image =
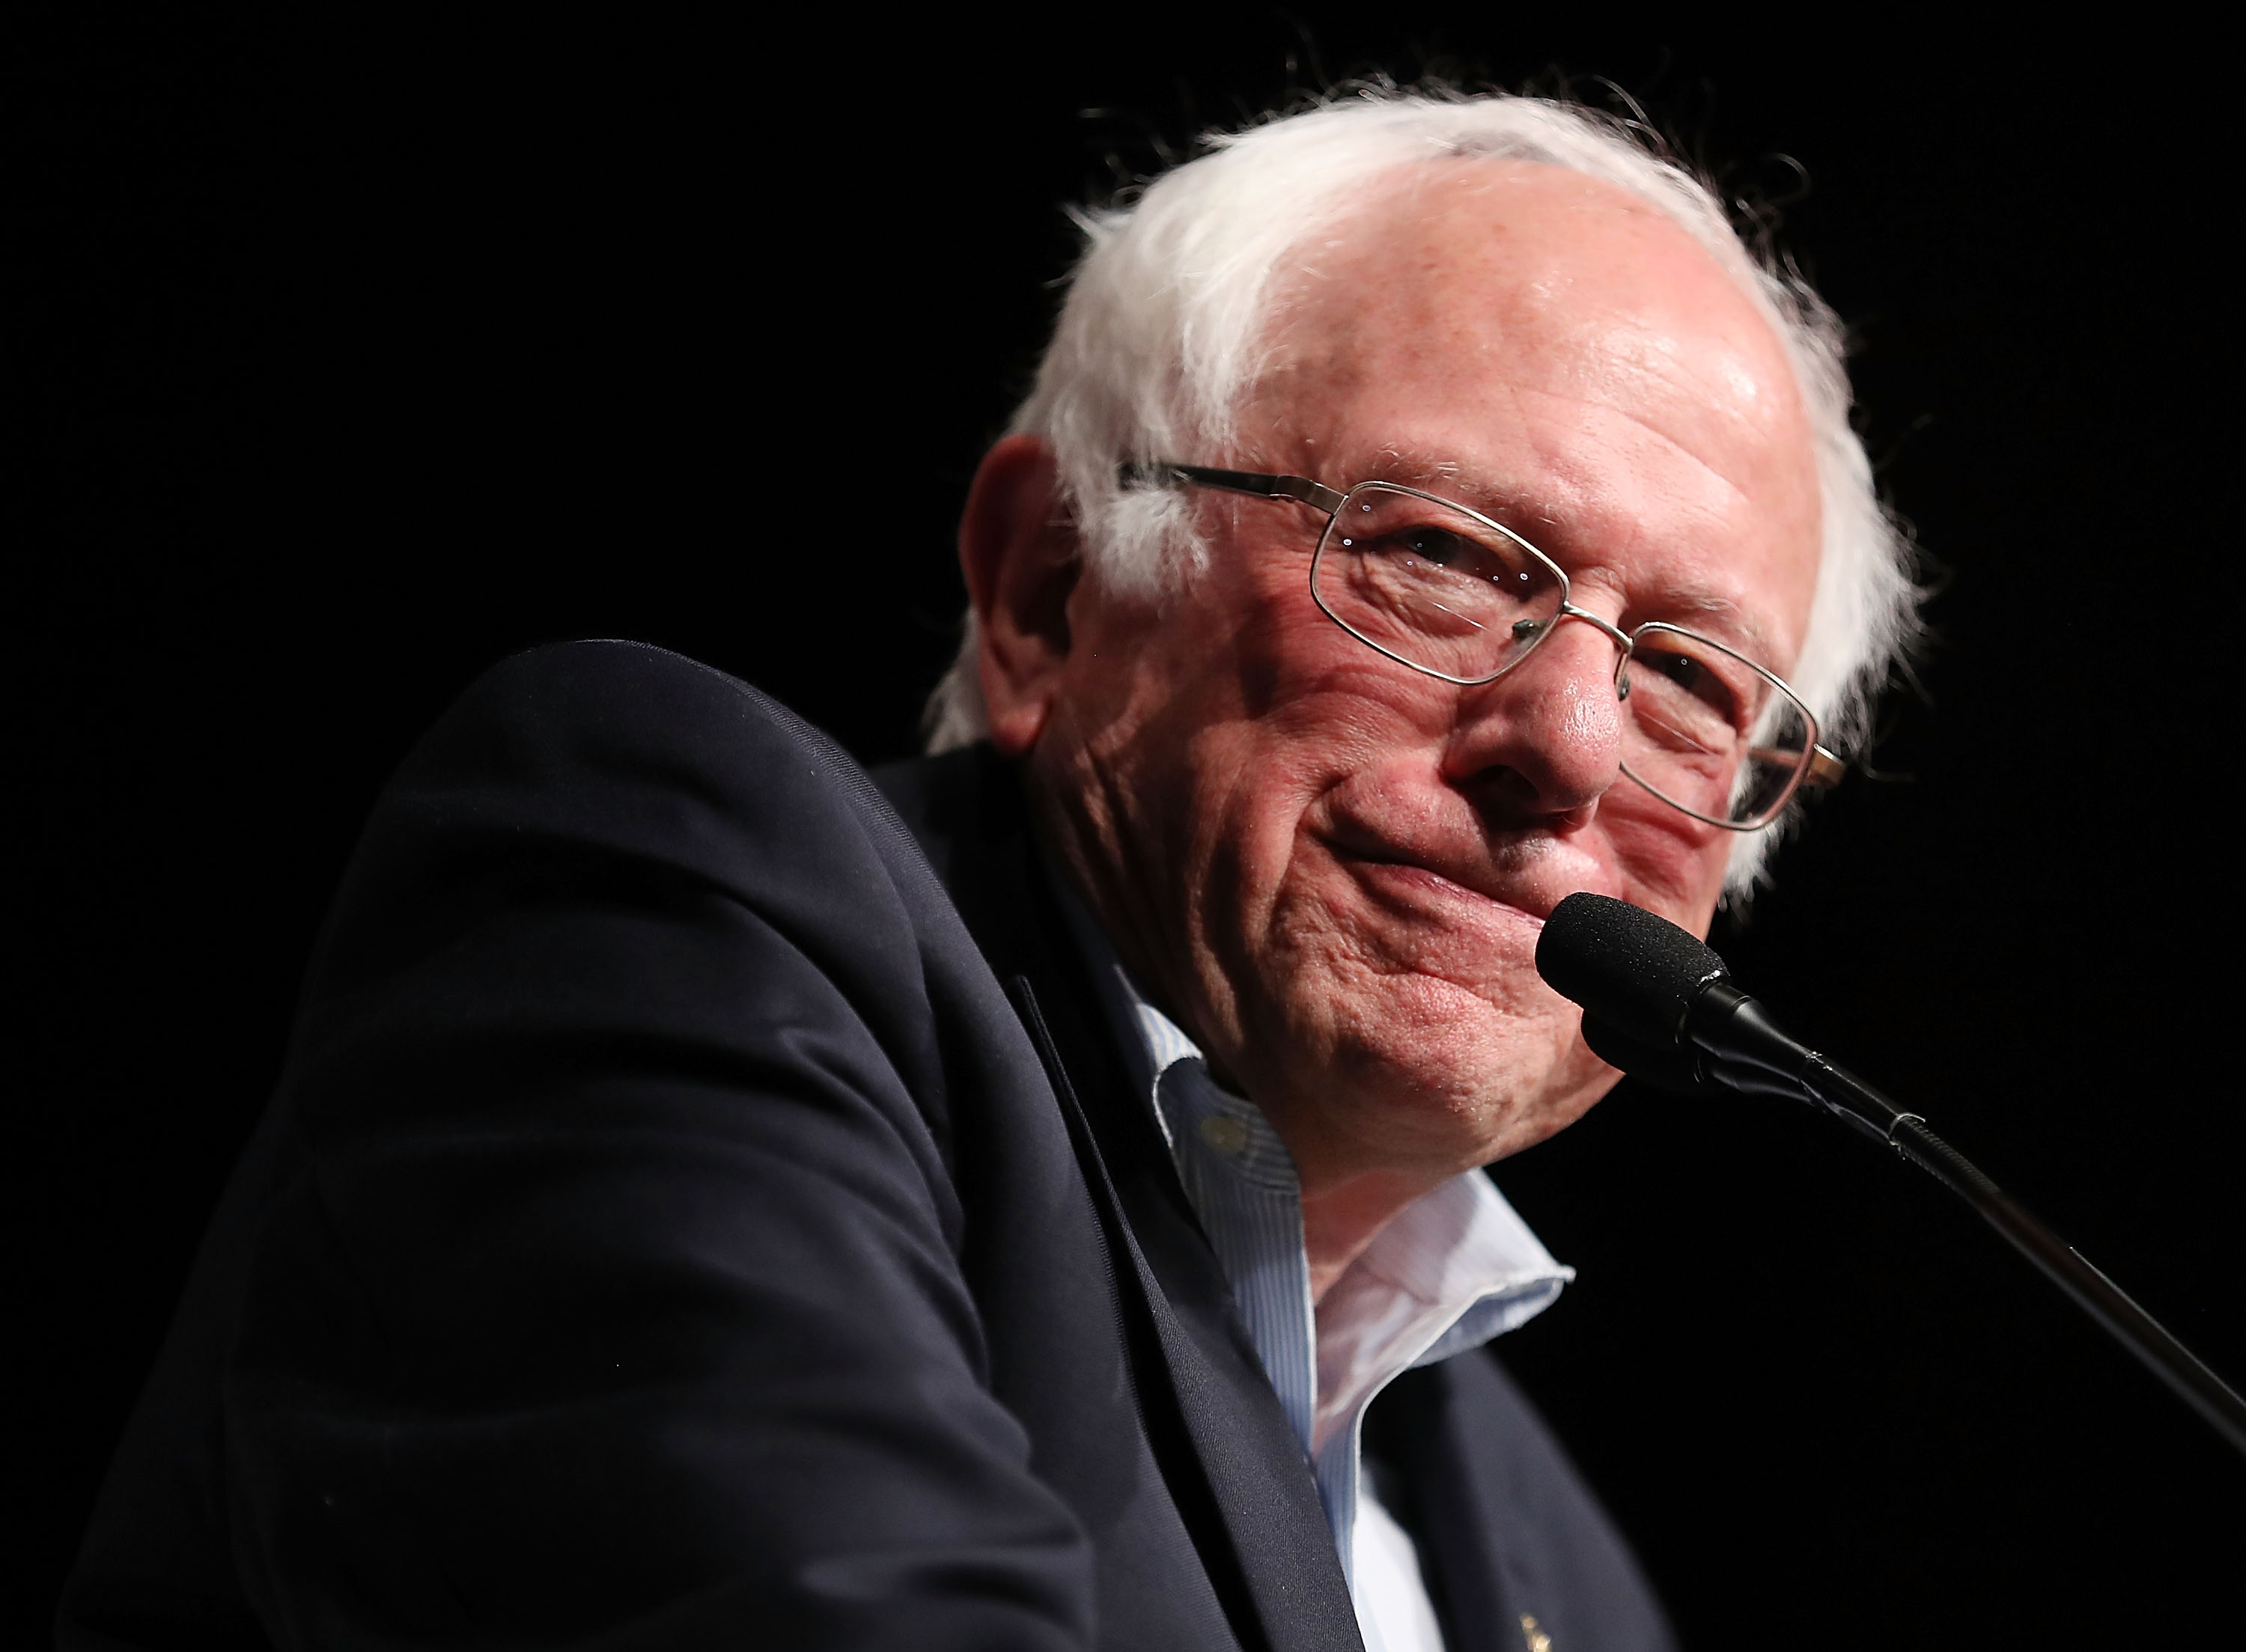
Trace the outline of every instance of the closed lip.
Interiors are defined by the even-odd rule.
[[[1546,881],[1492,865],[1486,858],[1403,849],[1394,845],[1353,840],[1335,842],[1331,846],[1338,859],[1418,874],[1463,893],[1523,914],[1541,927],[1562,898],[1576,891],[1569,887],[1546,887]]]

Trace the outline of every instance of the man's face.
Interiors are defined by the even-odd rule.
[[[1522,666],[1494,683],[1463,689],[1410,670],[1346,635],[1313,605],[1308,574],[1324,516],[1300,506],[1200,492],[1193,499],[1213,547],[1208,575],[1155,608],[1123,602],[1086,583],[1070,597],[1068,659],[1031,758],[1055,836],[1133,969],[1281,1128],[1310,1187],[1374,1168],[1427,1180],[1529,1146],[1578,1117],[1614,1079],[1579,1042],[1576,1011],[1542,983],[1532,956],[1545,914],[1577,889],[1621,896],[1705,934],[1733,839],[1661,803],[1619,773],[1615,642],[1590,624],[1564,622]],[[1310,476],[1337,488],[1370,479],[1406,482],[1474,506],[1523,534],[1569,572],[1575,603],[1625,628],[1669,619],[1740,643],[1781,675],[1793,667],[1816,581],[1820,519],[1811,441],[1785,357],[1762,320],[1710,257],[1654,209],[1609,187],[1549,167],[1474,161],[1406,173],[1285,288],[1272,362],[1247,405],[1233,451],[1161,458]]]

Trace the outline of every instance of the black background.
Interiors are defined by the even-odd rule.
[[[367,806],[417,733],[484,665],[525,643],[591,634],[658,641],[770,688],[870,760],[902,754],[956,633],[949,530],[973,464],[1025,381],[1073,243],[1059,207],[1181,149],[1194,132],[1365,70],[1621,86],[1736,194],[1785,198],[1783,237],[1855,329],[1864,429],[1888,489],[1940,568],[1923,697],[1894,697],[1879,769],[1822,804],[1748,919],[1718,931],[1739,975],[1800,1030],[1915,1105],[2222,1369],[2246,1375],[2236,1085],[2214,1057],[2235,1030],[2233,710],[2238,327],[2223,51],[2213,40],[1866,30],[1855,40],[1651,22],[1500,22],[1494,10],[1194,8],[1007,22],[829,11],[775,23],[646,9],[458,13],[78,6],[24,11],[0,65],[5,133],[7,907],[14,1502],[30,1513],[0,1639],[35,1639],[225,1172],[276,1072],[297,973]],[[2246,1560],[2246,1467],[1936,1188],[1831,1125],[1774,1104],[1691,1109],[1625,1088],[1499,1180],[1581,1281],[1505,1350],[1632,1534],[1692,1646],[2200,1646],[2235,1636]]]

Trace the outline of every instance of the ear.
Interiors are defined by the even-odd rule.
[[[1058,695],[1072,646],[1066,605],[1081,574],[1081,549],[1075,526],[1063,519],[1054,456],[1042,439],[1018,434],[1001,440],[984,458],[973,481],[959,532],[961,562],[980,637],[979,672],[995,745],[1008,756],[1021,756],[1035,744]]]

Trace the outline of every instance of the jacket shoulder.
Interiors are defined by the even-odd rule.
[[[280,1644],[452,1643],[601,1629],[642,1644],[707,1645],[762,1634],[840,1645],[910,1621],[957,1644],[1076,1644],[1088,1626],[1091,1555],[1081,1526],[1032,1467],[1025,1430],[996,1392],[983,1310],[962,1263],[970,1226],[952,1159],[955,1101],[1033,1121],[1051,1104],[1018,1023],[896,817],[847,754],[754,689],[659,649],[597,642],[543,649],[501,663],[470,688],[404,761],[371,813],[311,969],[282,1086],[207,1241],[176,1327],[113,1467],[62,1618],[66,1645],[178,1644],[191,1617],[253,1616]]]
[[[929,951],[963,962],[973,949],[922,853],[861,766],[831,739],[766,694],[718,670],[661,649],[630,642],[591,642],[544,646],[501,661],[470,686],[411,751],[378,800],[345,875],[308,976],[306,1010],[399,969],[505,902],[607,887],[630,901],[676,905],[704,897],[739,904],[847,976],[873,969],[858,997],[876,1005],[916,996],[889,970],[927,962]]]

